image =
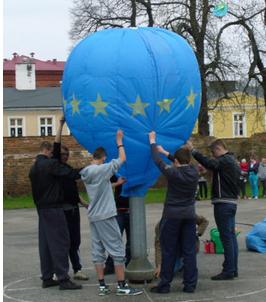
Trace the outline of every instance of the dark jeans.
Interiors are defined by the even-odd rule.
[[[160,241],[162,258],[159,287],[169,289],[172,280],[174,275],[174,269],[178,252],[181,251],[181,257],[183,257],[184,266],[183,283],[185,287],[196,288],[198,274],[196,258],[196,219],[172,219],[162,218],[160,225]]]
[[[200,198],[204,198],[203,197],[207,198],[208,190],[207,186],[207,182],[205,181],[206,182],[201,182],[197,183],[199,184],[199,190]],[[203,194],[204,192],[204,196]]]
[[[221,240],[223,244],[224,252],[223,273],[232,275],[234,272],[238,272],[238,245],[235,232],[235,218],[237,207],[237,205],[228,203],[218,203],[214,205],[214,215],[216,224],[219,231]]]
[[[81,242],[80,229],[80,216],[79,207],[76,208],[64,211],[67,222],[68,229],[70,237],[70,242],[69,257],[75,274],[79,269],[80,271],[82,267],[80,262],[79,251],[79,247]]]
[[[128,212],[119,212],[119,210],[116,217],[122,236],[125,230],[126,234],[126,259],[125,266],[127,266],[130,261],[131,257],[130,246],[130,216]],[[114,266],[112,256],[111,258],[109,254],[105,264],[105,265],[107,269],[111,269],[112,270]]]
[[[241,195],[242,199],[244,197],[246,197],[246,180],[245,179],[241,179],[239,182],[240,186]]]
[[[61,208],[53,208],[49,209],[39,209],[37,210],[39,217],[39,248],[41,271],[42,276],[41,277],[42,280],[47,280],[52,278],[55,272],[59,281],[62,280],[69,279],[68,272],[69,268],[68,255],[70,243],[69,235],[66,221],[63,209]]]

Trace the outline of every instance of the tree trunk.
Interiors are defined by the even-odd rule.
[[[205,78],[201,77],[202,92],[201,99],[201,106],[198,121],[198,133],[203,136],[208,136],[209,134],[208,114],[207,97],[207,87]]]
[[[263,75],[263,80],[262,84],[264,99],[264,104],[266,108],[266,76],[264,77]]]

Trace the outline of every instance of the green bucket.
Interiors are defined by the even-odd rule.
[[[210,231],[210,235],[211,239],[215,244],[215,253],[218,254],[223,254],[224,252],[224,250],[223,245],[221,241],[219,232],[217,228],[212,228]],[[236,235],[237,237],[240,233],[241,232],[236,230]]]
[[[214,228],[210,230],[210,235],[211,239],[215,244],[215,253],[218,254],[223,254],[224,252],[224,250],[223,245],[221,241],[219,232],[217,228]]]

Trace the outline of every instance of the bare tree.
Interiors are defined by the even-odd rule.
[[[265,25],[266,1],[261,0],[257,1],[248,0],[250,1],[246,1],[245,6],[235,5],[230,12],[231,21],[225,24],[221,27],[216,40],[216,56],[221,58],[222,56],[220,49],[220,43],[225,32],[233,27],[235,32],[239,36],[233,35],[234,42],[237,43],[237,55],[232,54],[233,47],[230,48],[231,52],[231,61],[235,58],[238,62],[238,66],[240,68],[241,58],[244,62],[239,70],[244,76],[242,79],[247,78],[246,84],[243,90],[246,94],[250,84],[256,80],[263,90],[265,105],[266,107],[266,29]],[[241,54],[242,58],[238,55]]]
[[[143,25],[150,26],[159,26],[173,31],[183,36],[192,46],[196,54],[200,69],[201,74],[202,94],[201,107],[199,117],[198,128],[200,135],[208,135],[209,131],[208,118],[207,91],[207,80],[212,79],[216,79],[222,83],[228,76],[228,74],[235,74],[239,66],[237,60],[232,60],[228,46],[222,37],[225,30],[233,25],[243,26],[243,18],[233,12],[228,15],[223,21],[213,16],[211,12],[213,5],[216,1],[206,0],[174,0],[170,1],[152,0],[74,0],[74,5],[71,11],[73,22],[70,35],[73,40],[79,39],[91,32],[96,31],[101,28],[120,27],[126,27]],[[257,69],[253,67],[255,63],[253,63],[249,73],[253,78],[257,76]],[[256,55],[256,66],[265,71],[263,64],[261,65],[258,55]],[[257,16],[256,12],[244,21],[251,20]],[[222,86],[224,91],[224,95],[227,96],[226,86]],[[241,7],[240,4],[233,6],[233,8]],[[248,33],[248,23],[245,27]],[[260,49],[253,49],[259,53]],[[264,15],[264,23],[266,18]],[[252,38],[252,34],[248,35]]]

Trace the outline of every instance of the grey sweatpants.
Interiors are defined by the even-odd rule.
[[[106,260],[106,256],[105,251],[113,258],[114,264],[125,264],[125,250],[122,237],[117,221],[115,217],[112,217],[107,219],[93,222],[90,222],[91,233],[92,251],[92,259],[95,264],[104,264]]]

